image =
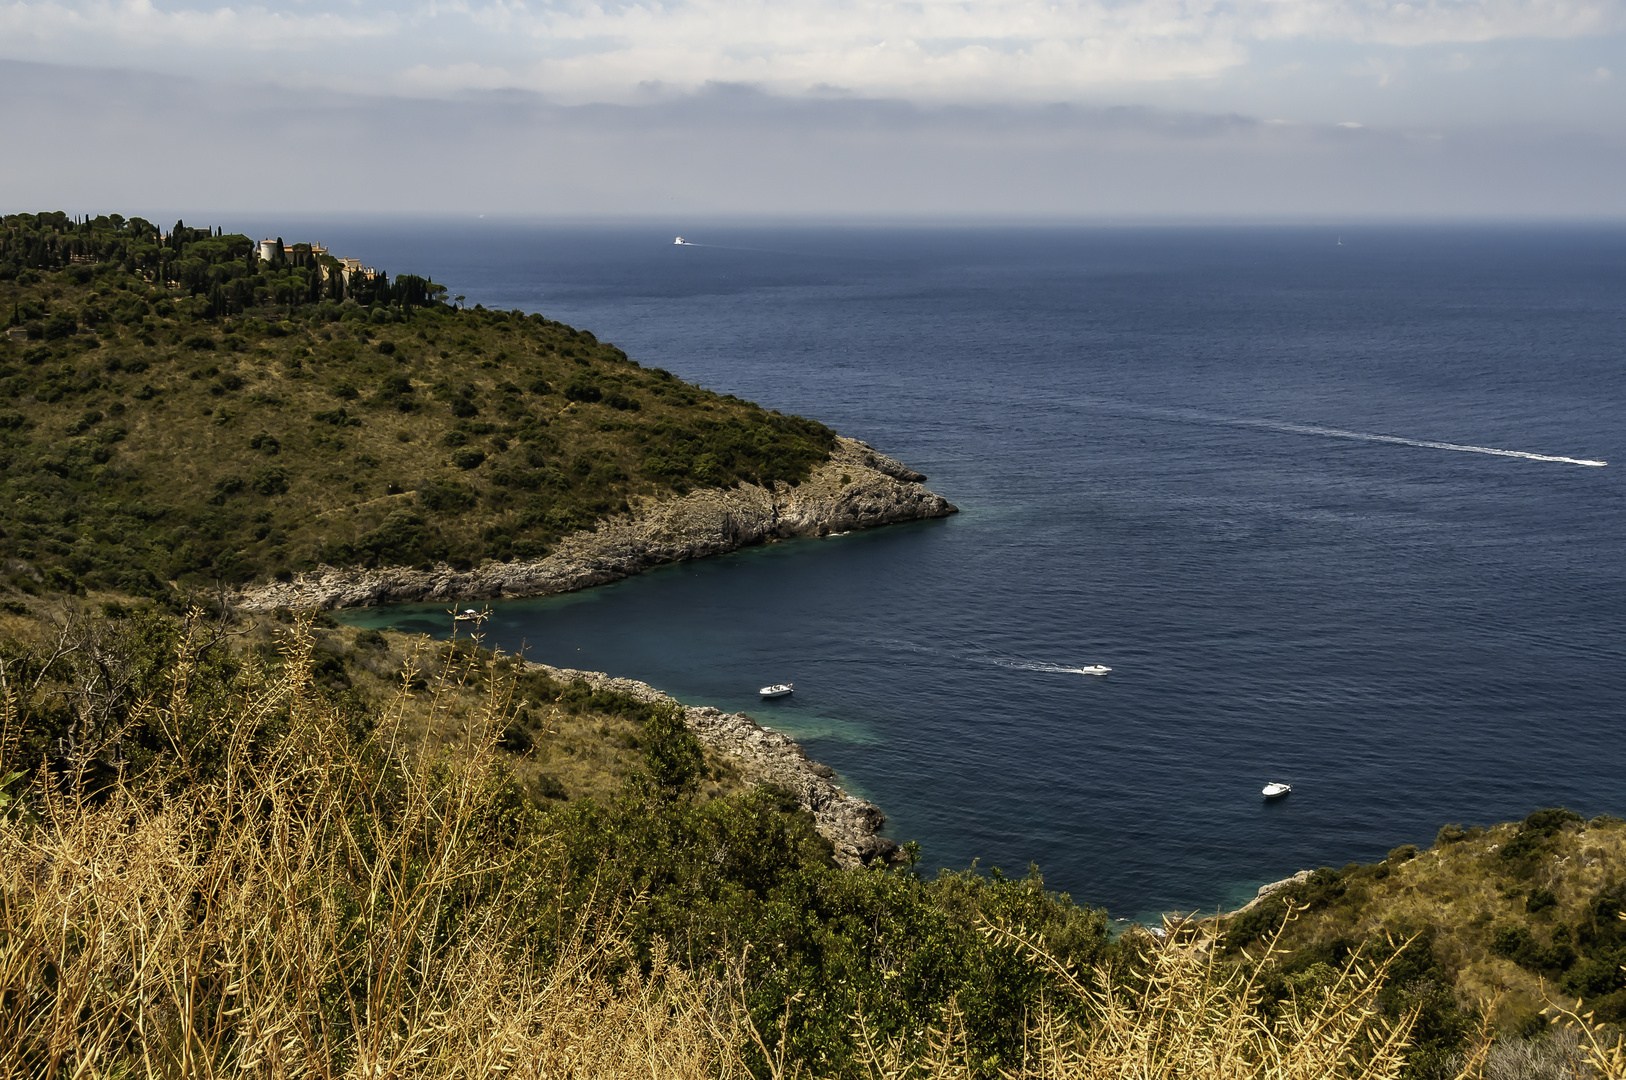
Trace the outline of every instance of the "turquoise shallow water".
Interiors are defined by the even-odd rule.
[[[410,234],[378,224],[323,236],[393,270],[428,271],[474,302],[545,311],[700,384],[825,421],[916,466],[965,511],[952,519],[750,550],[566,597],[494,603],[493,641],[551,663],[623,674],[789,731],[889,813],[891,836],[920,839],[935,865],[1041,865],[1049,883],[1125,916],[1226,905],[1299,868],[1375,858],[1399,843],[1427,843],[1441,823],[1507,820],[1544,805],[1626,814],[1626,547],[1620,474],[1626,382],[1626,231],[1343,229],[1344,247],[1313,229],[932,230],[715,228],[699,248],[672,248],[675,228],[420,225]],[[445,632],[444,605],[349,613],[357,622]],[[1476,447],[1618,463],[1602,468],[1481,453]],[[798,687],[788,702],[758,703],[755,688],[788,679]],[[1266,805],[1258,788],[1276,778],[1295,785],[1287,800]],[[1097,661],[1115,668],[1104,680],[1066,670]]]

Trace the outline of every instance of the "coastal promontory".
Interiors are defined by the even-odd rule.
[[[288,580],[246,587],[239,602],[247,609],[369,606],[391,602],[537,596],[565,592],[622,579],[658,565],[720,554],[746,546],[793,537],[824,536],[888,524],[946,516],[957,508],[919,483],[924,477],[859,441],[838,437],[833,453],[800,485],[742,483],[732,488],[698,490],[677,498],[640,500],[635,509],[563,538],[547,557],[534,560],[493,561],[462,571],[444,563],[428,569],[349,567],[323,567]]]
[[[911,469],[816,422],[687,383],[587,333],[536,313],[467,307],[425,276],[389,273],[310,241],[256,240],[218,228],[50,213],[8,215],[0,223],[0,442],[0,520],[11,581],[22,590],[105,592],[182,603],[185,595],[235,596],[250,608],[535,595],[609,582],[652,566],[791,536],[817,535],[954,513]]]

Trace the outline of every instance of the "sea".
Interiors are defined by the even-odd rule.
[[[1399,844],[1429,845],[1441,824],[1499,823],[1550,805],[1626,817],[1626,235],[1620,225],[1291,225],[976,227],[666,222],[557,223],[473,218],[266,223],[267,233],[314,240],[389,271],[427,274],[472,305],[537,312],[592,331],[647,367],[830,425],[910,464],[961,510],[949,519],[763,546],[567,596],[493,603],[487,642],[547,663],[629,676],[788,732],[888,815],[887,836],[921,843],[924,868],[1040,870],[1048,886],[1128,920],[1232,907],[1295,870],[1379,859]],[[445,604],[348,612],[356,624],[447,634]],[[763,703],[758,687],[787,680],[795,696]],[[1289,782],[1290,796],[1265,802],[1262,785]]]

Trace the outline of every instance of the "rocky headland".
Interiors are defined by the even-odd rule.
[[[450,601],[541,596],[573,591],[626,578],[659,565],[727,553],[746,546],[791,537],[818,536],[954,514],[957,508],[922,485],[926,477],[859,441],[839,436],[834,452],[805,482],[793,487],[780,482],[771,488],[746,484],[730,489],[706,489],[668,500],[647,500],[629,515],[610,519],[563,539],[552,553],[540,560],[489,563],[464,571],[445,565],[423,570],[409,568],[321,567],[291,579],[247,586],[236,599],[244,609],[307,608],[331,609],[419,601]]]
[[[1227,918],[1244,913],[1256,907],[1277,893],[1283,890],[1309,881],[1313,874],[1311,870],[1300,870],[1290,877],[1260,886],[1255,897],[1242,907],[1233,911],[1220,913],[1216,918]]]
[[[836,783],[834,770],[807,757],[802,747],[787,735],[762,726],[745,713],[727,713],[707,706],[683,706],[687,725],[703,744],[733,759],[748,784],[773,783],[794,793],[801,808],[813,815],[818,832],[832,842],[837,863],[846,868],[897,861],[901,850],[893,841],[876,835],[885,823],[885,815],[875,804],[848,794]],[[645,683],[602,673],[559,668],[533,662],[527,666],[563,683],[584,679],[591,688],[626,695],[647,703],[675,703],[675,698]]]

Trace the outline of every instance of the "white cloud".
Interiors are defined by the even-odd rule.
[[[24,54],[32,48],[52,51],[109,45],[133,49],[165,47],[260,50],[299,49],[322,44],[384,38],[398,34],[401,23],[386,12],[347,17],[330,12],[279,11],[259,6],[232,6],[160,8],[149,0],[125,0],[115,3],[98,0],[82,3],[20,1],[0,5],[0,36],[11,59],[31,59]]]
[[[0,100],[27,101],[30,107],[0,111],[0,146],[49,146],[52,152],[0,155],[0,187],[13,209],[65,208],[192,220],[208,209],[567,215],[689,215],[1076,217],[1127,215],[1549,215],[1626,217],[1626,137],[1527,129],[1395,130],[1363,116],[1361,129],[1192,111],[999,104],[934,106],[856,96],[775,96],[739,87],[715,86],[699,93],[660,92],[641,105],[558,106],[524,92],[471,93],[458,100],[419,100],[0,62]],[[175,142],[153,132],[207,132],[209,151],[174,169]],[[242,167],[267,145],[299,148],[294,169]]]
[[[715,81],[748,83],[784,94],[828,86],[923,99],[1068,99],[1104,87],[1214,78],[1244,66],[1255,43],[1303,40],[1406,47],[1524,38],[1563,39],[1614,32],[1626,26],[1626,0],[909,0],[432,0],[404,6],[365,0],[328,8],[295,0],[267,3],[156,3],[150,0],[17,0],[0,4],[0,55],[13,59],[103,63],[161,70],[217,70],[245,53],[267,54],[330,86],[376,86],[422,94],[515,85],[569,100],[629,99],[639,85],[657,82],[690,89]]]

